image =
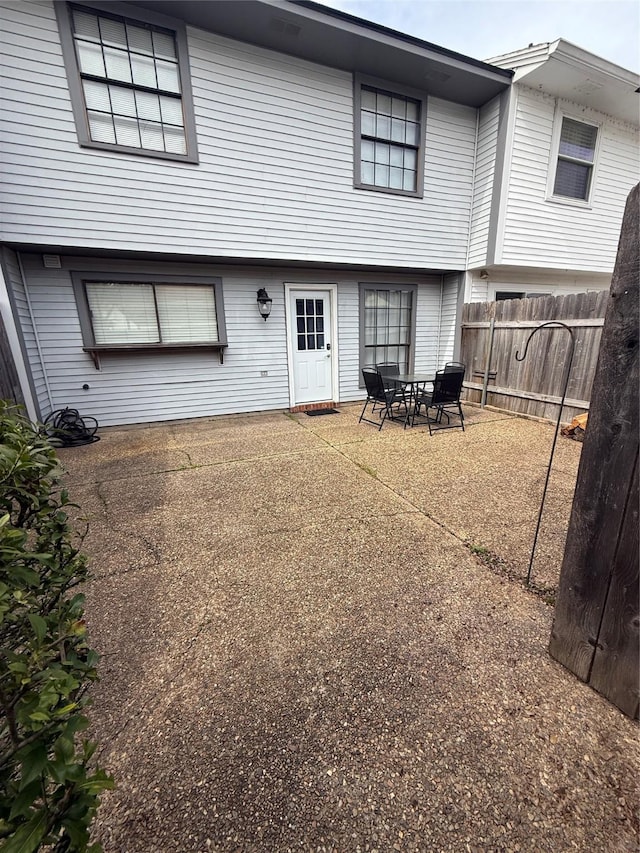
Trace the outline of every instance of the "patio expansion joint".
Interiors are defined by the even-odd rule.
[[[474,557],[474,563],[478,569],[488,571],[493,575],[497,575],[515,583],[528,593],[543,600],[546,604],[551,605],[555,603],[553,596],[556,592],[550,588],[532,583],[527,585],[526,580],[515,574],[507,564],[498,565],[479,558],[472,549],[473,543],[469,540],[458,535],[454,530],[400,493],[381,478],[378,473],[367,466],[352,459],[338,447],[326,439],[322,439],[353,466],[357,468],[370,477],[410,508],[404,513],[397,514],[411,515],[416,514],[434,524],[463,547],[468,553]]]
[[[84,480],[71,483],[68,488],[72,489],[77,487],[98,486],[109,483],[125,481],[166,474],[187,472],[207,468],[214,468],[229,465],[236,465],[267,461],[281,458],[292,457],[315,453],[324,453],[333,448],[320,446],[318,447],[256,456],[228,459],[212,462],[199,463],[169,468],[148,471],[136,472],[120,476],[111,476],[102,480]]]

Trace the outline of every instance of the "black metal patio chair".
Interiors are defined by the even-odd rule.
[[[396,362],[385,362],[383,363],[376,364],[376,369],[382,377],[386,390],[396,390],[402,397],[403,402],[407,405],[406,392],[404,387],[399,383],[394,381],[391,377],[400,373],[400,365]]]
[[[456,372],[462,369],[463,375],[466,370],[466,365],[461,362],[449,362],[445,364],[444,369],[445,372]]]
[[[359,420],[378,425],[378,429],[381,430],[385,420],[396,417],[400,407],[404,405],[405,417],[409,416],[406,401],[404,397],[404,392],[392,387],[387,388],[381,374],[375,368],[363,368],[362,372],[367,393],[367,397]],[[368,404],[372,404],[371,415],[375,412],[376,406],[380,406],[379,421],[364,417]]]
[[[433,384],[433,391],[419,394],[415,400],[415,406],[412,418],[412,426],[416,417],[425,417],[431,436],[436,430],[461,427],[464,432],[464,415],[461,407],[460,398],[464,376],[464,369],[449,370],[437,371]],[[420,410],[424,405],[425,411],[424,416],[420,415]],[[435,413],[432,417],[430,413],[432,409]],[[443,417],[447,419],[443,425]],[[451,422],[453,417],[455,423]]]

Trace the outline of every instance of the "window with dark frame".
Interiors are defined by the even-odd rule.
[[[556,196],[585,201],[589,199],[592,183],[598,127],[564,116],[563,115],[560,137],[553,193]]]
[[[362,343],[363,356],[361,360],[361,367],[374,367],[378,364],[386,362],[398,362],[401,372],[407,372],[411,366],[414,320],[413,314],[414,306],[414,290],[402,288],[385,288],[362,286],[361,306],[363,314],[363,329],[364,339]]]
[[[397,92],[356,76],[356,186],[412,196],[421,196],[423,189],[423,154],[426,99],[418,94],[413,96],[408,92]]]
[[[180,276],[129,275],[119,272],[98,274],[73,271],[71,275],[84,346],[87,351],[203,347],[221,350],[227,345],[221,278],[216,277],[189,276],[186,280]]]
[[[100,282],[87,282],[85,286],[94,338],[96,345],[116,345],[177,343],[218,343],[215,297],[213,288],[205,285],[183,285],[104,281]]]
[[[175,29],[161,25],[167,18],[149,13],[149,20],[132,19],[116,12],[127,11],[122,4],[113,4],[112,10],[97,1],[95,7],[55,3],[80,145],[197,163],[195,132],[184,25],[175,21]]]

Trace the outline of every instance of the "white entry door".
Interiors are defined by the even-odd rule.
[[[290,347],[293,376],[293,405],[329,401],[333,401],[332,371],[332,362],[335,357],[331,335],[332,331],[331,312],[331,292],[322,290],[292,290],[290,292],[289,316],[290,320]]]

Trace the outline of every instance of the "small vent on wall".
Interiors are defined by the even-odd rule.
[[[300,27],[294,24],[278,18],[272,18],[269,23],[269,28],[277,32],[283,33],[283,34],[296,37],[300,32]]]
[[[43,265],[45,268],[60,269],[61,267],[61,260],[60,255],[46,254],[42,256]]]

